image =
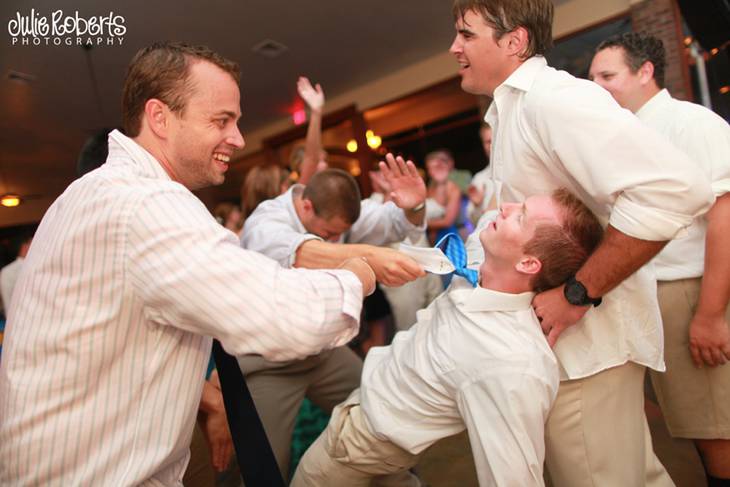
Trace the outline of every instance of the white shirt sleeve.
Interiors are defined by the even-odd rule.
[[[554,398],[557,382],[552,389],[546,379],[540,379],[528,374],[515,374],[511,371],[495,371],[462,387],[457,397],[457,405],[467,429],[480,485],[507,487],[543,486],[544,436],[544,425]]]
[[[730,126],[721,118],[712,114],[708,114],[682,125],[682,134],[674,142],[678,147],[691,157],[696,164],[706,169],[712,182],[712,188],[715,196],[719,197],[730,191]]]
[[[260,253],[278,262],[282,267],[289,268],[293,267],[296,261],[296,251],[303,243],[309,240],[322,240],[319,236],[294,229],[295,222],[291,222],[291,216],[278,198],[261,203],[253,213],[246,219],[241,238],[241,246],[246,249]]]
[[[707,211],[714,200],[708,178],[703,172],[694,170],[689,158],[669,144],[657,133],[644,125],[630,111],[619,108],[608,92],[586,80],[578,89],[574,83],[564,90],[557,89],[530,102],[528,117],[532,118],[536,129],[532,146],[542,160],[550,161],[550,171],[564,184],[577,185],[586,195],[576,195],[591,200],[596,204],[613,206],[609,223],[622,232],[635,238],[658,241],[671,239],[691,223],[693,218]]]
[[[379,203],[370,199],[364,199],[361,204],[360,216],[347,234],[347,243],[362,243],[374,245],[385,245],[390,243],[399,242],[410,236],[413,242],[418,240],[425,230],[425,220],[422,226],[413,225],[406,217],[404,211],[396,206],[393,202]]]
[[[316,271],[282,268],[273,260],[240,247],[234,234],[217,224],[200,201],[191,194],[184,194],[173,191],[158,191],[146,196],[131,215],[126,248],[129,276],[148,319],[157,324],[173,326],[184,330],[218,338],[229,353],[236,355],[258,353],[271,360],[289,360],[317,353],[323,349],[344,345],[357,333],[362,297],[360,281],[349,271]]]

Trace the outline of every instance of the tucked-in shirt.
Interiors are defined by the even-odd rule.
[[[9,312],[12,295],[25,260],[22,256],[18,258],[0,270],[0,294],[1,302],[6,314]]]
[[[189,447],[211,346],[210,336],[220,339],[229,353],[260,353],[272,360],[302,357],[346,342],[356,333],[363,286],[351,272],[284,270],[275,261],[240,248],[236,235],[220,226],[196,197],[182,185],[171,180],[155,158],[136,143],[115,130],[110,136],[107,164],[74,182],[52,205],[41,222],[24,265],[9,316],[0,371],[0,485],[89,486],[180,485],[189,457]]]
[[[472,286],[461,277],[455,277],[449,289],[418,314],[417,323],[407,331],[398,332],[390,346],[371,348],[365,360],[361,386],[361,405],[373,434],[417,455],[436,441],[467,429],[471,444],[480,485],[543,485],[542,468],[544,457],[544,425],[558,389],[559,377],[556,360],[547,343],[531,307],[532,293],[507,294]]]
[[[629,236],[645,240],[659,241],[672,239],[683,231],[695,217],[707,211],[715,199],[709,181],[705,173],[693,169],[690,160],[627,110],[620,108],[610,94],[594,83],[579,79],[547,66],[545,59],[539,56],[528,59],[495,90],[494,99],[484,119],[494,128],[490,167],[498,189],[498,201],[522,201],[533,194],[547,194],[558,188],[565,187],[583,201],[596,215],[603,224],[609,224]],[[663,371],[663,338],[653,272],[650,266],[645,266],[604,296],[603,302],[599,307],[590,309],[579,323],[563,332],[555,347],[564,380],[589,376],[607,368],[631,361]]]
[[[691,170],[704,170],[710,177],[714,193],[718,197],[730,191],[730,125],[718,115],[703,106],[672,98],[667,90],[663,89],[646,102],[636,113],[640,120],[660,133],[677,148],[689,156],[692,163]],[[687,236],[670,241],[653,261],[657,279],[662,280],[672,280],[698,277],[704,274],[705,239],[707,222],[704,217],[696,218],[688,230]]]
[[[318,236],[308,232],[298,217],[294,204],[294,199],[300,196],[304,189],[304,185],[294,185],[285,193],[274,199],[262,202],[246,220],[241,241],[244,248],[262,253],[275,260],[285,267],[293,267],[296,260],[296,251],[305,241],[314,239],[323,240]],[[406,217],[404,212],[392,202],[381,203],[367,199],[362,201],[360,215],[348,231],[340,237],[339,243],[362,243],[376,245],[381,245],[404,240],[407,236],[417,241],[425,230],[425,224],[420,226],[413,225]]]

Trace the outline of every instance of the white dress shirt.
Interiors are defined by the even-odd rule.
[[[1,302],[7,315],[9,312],[12,295],[25,259],[22,257],[17,257],[14,261],[4,267],[0,271],[0,294]]]
[[[296,252],[300,245],[309,240],[322,238],[307,232],[297,214],[294,205],[294,198],[299,197],[304,189],[304,185],[294,185],[285,193],[274,199],[262,202],[246,220],[244,225],[241,243],[244,248],[260,252],[277,261],[284,267],[293,267],[296,260]],[[383,245],[404,240],[407,236],[417,241],[425,230],[425,223],[420,226],[413,225],[406,217],[404,212],[392,202],[380,203],[374,200],[366,199],[361,202],[360,215],[349,230],[340,237],[339,243],[361,243],[375,245]]]
[[[663,89],[643,105],[636,113],[640,120],[660,133],[677,148],[689,156],[692,162],[692,170],[700,168],[710,176],[714,193],[718,197],[730,191],[730,125],[717,114],[700,105],[672,98],[667,90]],[[705,237],[708,221],[703,217],[695,219],[689,228],[687,236],[670,241],[653,261],[656,274],[658,280],[672,280],[698,277],[704,275]]]
[[[189,457],[189,446],[211,348],[211,336],[219,338],[229,353],[260,353],[273,360],[301,357],[345,343],[356,333],[362,298],[362,285],[351,272],[288,270],[261,255],[241,249],[234,234],[218,224],[199,199],[179,183],[171,181],[157,160],[132,140],[115,131],[110,134],[107,164],[71,184],[45,214],[27,257],[9,316],[0,371],[0,485],[89,486],[180,485]]]
[[[497,187],[497,201],[518,201],[535,194],[547,194],[560,187],[566,188],[583,201],[604,225],[608,223],[626,235],[645,240],[670,240],[689,225],[696,216],[707,211],[714,200],[708,178],[700,171],[693,170],[689,159],[670,145],[658,134],[645,126],[630,112],[619,107],[610,94],[597,85],[549,67],[543,57],[536,56],[527,60],[495,90],[494,99],[484,119],[494,128],[490,167]],[[561,367],[561,379],[575,379],[592,375],[602,370],[631,361],[663,371],[663,338],[653,272],[646,265],[605,296],[600,307],[590,309],[581,321],[563,332],[554,348]]]
[[[365,360],[361,386],[361,406],[373,434],[416,455],[438,440],[468,429],[480,486],[543,485],[542,469],[544,457],[544,425],[558,389],[559,377],[556,360],[547,343],[531,307],[532,293],[506,294],[472,286],[461,277],[455,277],[449,289],[418,314],[418,321],[410,330],[397,333],[391,346],[371,348]]]

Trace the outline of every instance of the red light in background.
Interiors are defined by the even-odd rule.
[[[298,109],[292,113],[292,118],[295,125],[300,125],[305,123],[307,119],[306,112],[304,109]]]

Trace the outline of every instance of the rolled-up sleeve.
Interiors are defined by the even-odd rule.
[[[560,171],[566,186],[578,186],[596,203],[612,210],[608,220],[610,224],[625,234],[643,240],[663,241],[678,237],[694,218],[708,211],[715,199],[708,175],[696,168],[684,153],[676,149],[653,130],[645,126],[628,110],[620,109],[608,93],[597,85],[587,81],[577,88],[574,84],[551,92],[550,96],[543,96],[529,104],[536,131],[533,147],[539,155]]]
[[[345,270],[319,271],[284,268],[265,256],[241,248],[234,234],[218,225],[198,199],[180,190],[149,194],[130,217],[126,249],[129,275],[148,319],[156,324],[171,326],[219,339],[230,354],[260,354],[270,360],[287,360],[301,358],[346,343],[357,333],[362,299],[362,285],[355,275]]]

